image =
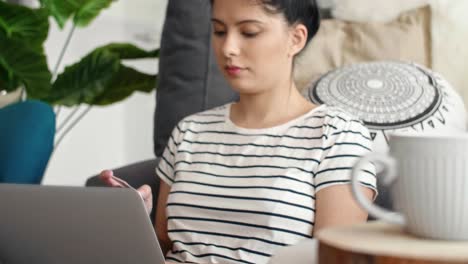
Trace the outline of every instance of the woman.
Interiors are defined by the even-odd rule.
[[[318,107],[306,100],[295,87],[292,76],[294,60],[318,30],[319,20],[315,0],[213,0],[212,5],[213,45],[219,66],[228,82],[240,95],[239,101],[184,118],[174,130],[157,170],[157,175],[162,179],[159,194],[155,227],[159,241],[169,261],[197,263],[266,263],[271,255],[280,247],[297,243],[306,238],[312,238],[317,231],[330,226],[347,225],[366,221],[367,215],[354,201],[349,188],[350,170],[359,157],[370,152],[371,144],[368,131],[360,122],[341,110],[323,105]],[[369,199],[373,199],[376,193],[374,167],[370,164],[361,174],[362,187]],[[151,201],[151,191],[146,185],[138,189],[146,201]],[[101,175],[112,186],[120,185],[110,178],[112,172],[104,171]]]

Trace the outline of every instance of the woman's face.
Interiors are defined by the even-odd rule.
[[[212,20],[213,26],[213,44],[218,64],[226,79],[235,90],[242,94],[256,94],[285,85],[290,81],[292,64],[290,28],[281,14],[271,14],[267,12],[259,1],[249,0],[215,0],[213,6]]]

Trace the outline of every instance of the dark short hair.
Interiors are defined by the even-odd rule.
[[[290,26],[294,25],[298,23],[305,25],[308,31],[307,43],[314,37],[318,30],[320,25],[320,18],[318,6],[315,0],[255,0],[264,5],[267,12],[279,14],[283,14],[287,21]],[[214,0],[210,0],[212,5]]]

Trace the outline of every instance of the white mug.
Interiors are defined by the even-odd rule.
[[[371,154],[362,158],[354,167],[352,173],[352,189],[354,196],[360,205],[376,218],[385,221],[404,226],[409,233],[420,237],[447,240],[468,240],[468,134],[423,135],[395,134],[390,137],[390,151],[389,155]],[[395,209],[402,213],[397,213],[389,211],[373,204],[367,199],[360,190],[357,174],[367,162],[381,163],[383,170],[379,176],[385,185],[392,183],[390,190],[394,203]]]

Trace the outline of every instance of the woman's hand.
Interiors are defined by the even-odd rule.
[[[124,181],[118,178],[116,179],[114,175],[112,170],[105,170],[100,173],[99,177],[106,185],[110,187],[125,188],[129,187],[130,185]],[[137,189],[138,194],[139,193],[143,200],[148,214],[151,212],[153,206],[152,202],[153,200],[151,187],[148,185],[143,185]]]

